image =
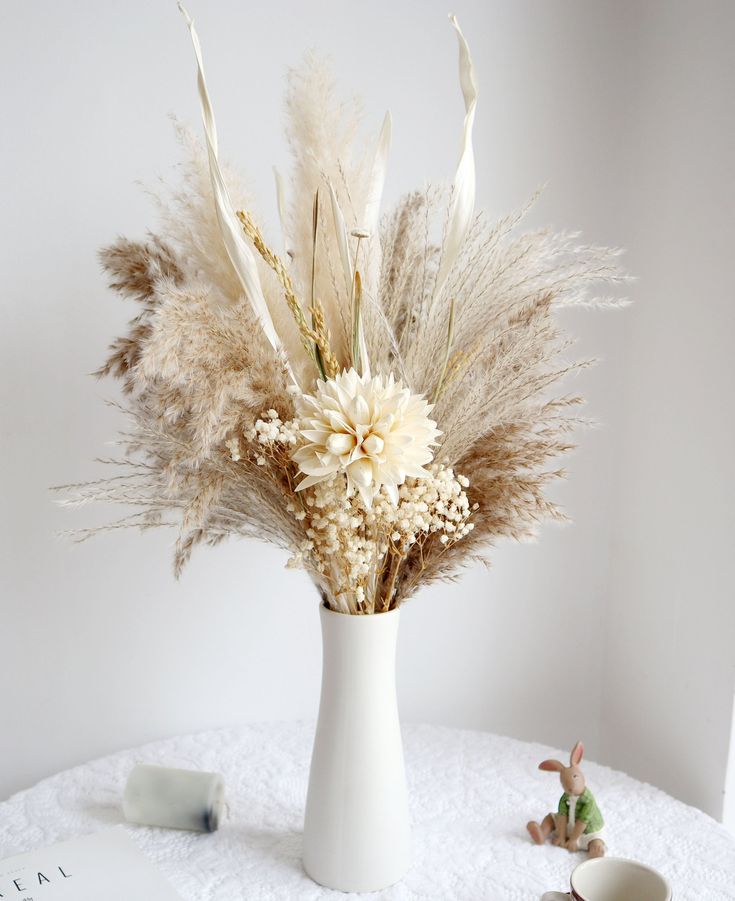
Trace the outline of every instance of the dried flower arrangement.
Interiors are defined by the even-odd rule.
[[[555,312],[564,307],[614,305],[621,301],[590,296],[592,285],[623,281],[613,250],[578,244],[576,236],[539,231],[515,234],[524,211],[493,223],[474,209],[475,179],[472,137],[477,95],[473,59],[456,20],[465,115],[459,164],[450,188],[430,187],[410,193],[381,222],[380,203],[390,141],[390,115],[372,146],[358,140],[359,118],[335,99],[335,87],[323,66],[312,56],[290,74],[287,98],[288,136],[294,160],[288,203],[284,181],[276,176],[285,253],[278,257],[259,230],[244,191],[220,166],[216,130],[196,31],[187,16],[198,64],[198,83],[206,136],[206,154],[182,131],[190,150],[182,186],[160,201],[161,229],[145,243],[121,239],[100,253],[114,289],[140,305],[127,335],[116,340],[99,374],[121,378],[132,422],[120,473],[97,483],[67,486],[69,504],[101,500],[131,504],[137,511],[107,528],[179,525],[174,567],[178,576],[195,546],[238,534],[270,541],[289,550],[292,564],[307,569],[329,608],[356,615],[394,609],[425,583],[450,577],[500,537],[530,538],[544,519],[561,520],[565,515],[543,492],[563,472],[549,462],[570,449],[580,396],[553,396],[548,389],[592,361],[566,359],[572,341],[562,331]],[[101,529],[78,532],[80,540]]]

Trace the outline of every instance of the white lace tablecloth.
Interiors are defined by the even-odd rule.
[[[222,772],[226,780],[229,815],[218,833],[207,835],[131,826],[126,828],[144,853],[158,866],[185,901],[314,901],[347,896],[318,887],[305,875],[300,862],[302,821],[313,728],[310,724],[257,724],[169,739],[106,757],[49,778],[0,805],[0,858],[123,822],[120,799],[132,764],[141,762]],[[414,860],[405,880],[378,895],[388,901],[537,901],[544,891],[568,886],[569,873],[585,855],[531,843],[524,827],[529,818],[539,819],[557,803],[560,791],[557,777],[537,771],[538,761],[562,752],[490,734],[425,726],[406,726],[403,733],[413,821]],[[611,854],[638,859],[660,869],[673,884],[675,901],[722,901],[735,898],[735,841],[713,819],[651,787],[605,767],[585,762],[584,770],[607,822]]]

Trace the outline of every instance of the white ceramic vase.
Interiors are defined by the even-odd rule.
[[[309,876],[323,886],[347,892],[365,892],[381,890],[401,879],[410,865],[410,827],[401,735],[395,688],[395,654],[400,611],[361,616],[336,613],[322,606],[320,610],[323,642],[323,663],[320,708],[311,766],[304,825],[304,867]]]

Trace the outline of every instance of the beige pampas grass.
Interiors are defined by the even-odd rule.
[[[250,198],[230,173],[225,174],[243,232],[256,254],[263,294],[285,353],[276,352],[264,338],[221,243],[205,155],[185,130],[178,129],[187,152],[181,186],[157,197],[160,231],[141,243],[121,239],[99,254],[113,289],[138,305],[127,334],[115,340],[98,374],[122,380],[130,422],[115,475],[99,482],[66,487],[66,504],[99,500],[131,505],[133,514],[107,528],[178,526],[175,567],[178,576],[195,546],[234,535],[270,541],[288,550],[312,575],[326,602],[357,614],[393,608],[431,580],[450,578],[501,538],[527,539],[547,520],[564,520],[564,513],[545,497],[548,484],[564,474],[556,459],[573,448],[572,433],[583,421],[578,412],[582,397],[559,388],[561,381],[591,364],[570,355],[574,343],[563,331],[556,313],[566,306],[608,307],[623,302],[609,297],[625,279],[618,267],[618,252],[581,243],[577,235],[519,230],[527,208],[495,222],[475,213],[455,255],[447,262],[446,226],[453,188],[439,185],[408,193],[371,233],[364,220],[389,135],[388,121],[379,139],[364,142],[358,104],[339,101],[329,72],[313,55],[290,74],[287,93],[288,137],[294,159],[291,180],[282,197],[287,255],[280,259],[259,228]],[[428,485],[452,498],[450,515],[441,500],[422,526],[421,479],[405,479],[394,516],[384,494],[378,497],[379,521],[353,498],[341,505],[346,529],[333,531],[324,511],[339,501],[339,472],[318,492],[297,490],[302,475],[292,453],[300,440],[294,400],[345,369],[368,370],[374,375],[394,376],[406,389],[434,401],[432,416],[441,432]],[[357,551],[371,559],[369,570],[354,568]],[[320,557],[319,541],[338,549],[331,556]],[[355,421],[370,423],[367,407]],[[81,540],[101,529],[78,532]]]

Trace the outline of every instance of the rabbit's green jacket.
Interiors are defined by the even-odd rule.
[[[584,822],[586,826],[584,834],[594,833],[600,831],[604,824],[603,818],[592,793],[587,787],[579,797],[576,804],[575,820]],[[560,799],[558,809],[559,814],[569,818],[569,801],[570,795],[565,792]]]

